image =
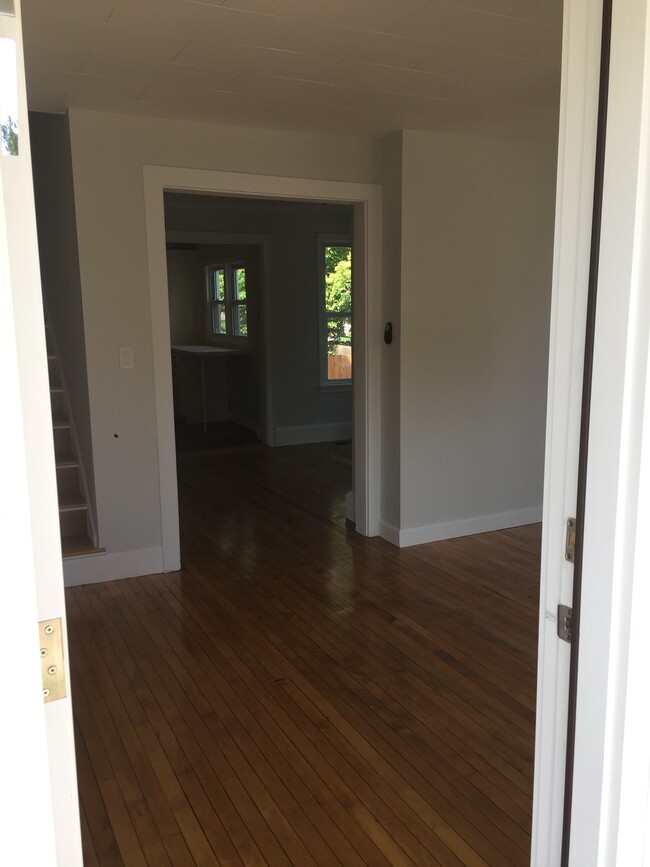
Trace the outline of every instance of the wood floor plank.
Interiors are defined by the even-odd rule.
[[[178,457],[183,571],[67,590],[73,701],[84,850],[88,866],[223,867],[524,867],[529,859],[531,813],[540,527],[524,527],[399,550],[382,540],[359,537],[345,520],[343,496],[350,486],[350,445],[329,444],[273,449],[232,443],[226,449]]]

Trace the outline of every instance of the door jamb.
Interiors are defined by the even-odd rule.
[[[313,201],[353,205],[356,260],[354,304],[353,315],[356,322],[353,397],[355,519],[357,532],[367,536],[377,535],[379,522],[380,420],[379,398],[381,214],[381,186],[369,184],[145,165],[143,169],[145,214],[148,258],[157,431],[163,560],[164,572],[180,569],[180,545],[171,370],[171,362],[165,245],[164,191],[204,193],[299,201]]]

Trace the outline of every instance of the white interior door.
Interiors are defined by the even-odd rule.
[[[12,711],[3,713],[2,762],[2,797],[8,799],[0,811],[0,862],[4,864],[55,864],[79,867],[82,863],[71,704],[65,635],[65,611],[52,428],[32,180],[19,1],[0,17],[0,50],[5,58],[0,77],[0,115],[10,112],[18,122],[17,155],[0,155],[0,356],[3,381],[3,495],[0,511],[5,571],[2,639],[4,671],[5,705]],[[40,671],[38,621],[62,618],[67,697],[44,704]]]

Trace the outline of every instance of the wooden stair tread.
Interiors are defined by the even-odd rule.
[[[74,467],[79,467],[79,461],[77,457],[71,453],[56,455],[55,462],[57,468]]]
[[[105,548],[94,546],[91,540],[86,536],[78,536],[76,537],[62,539],[62,554],[64,558],[86,555],[99,554],[105,553]]]
[[[87,503],[81,494],[77,491],[65,492],[67,491],[59,491],[59,511],[76,510],[87,509]]]
[[[51,408],[59,509],[59,518],[62,552],[64,558],[93,555],[105,553],[105,549],[95,546],[88,534],[88,505],[79,488],[80,462],[74,452],[71,423],[67,413],[65,393],[61,378],[61,374],[52,342],[52,333],[46,321],[46,337]]]

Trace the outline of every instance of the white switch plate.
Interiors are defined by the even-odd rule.
[[[120,347],[119,354],[120,352],[120,369],[134,369],[133,348],[131,347]]]

